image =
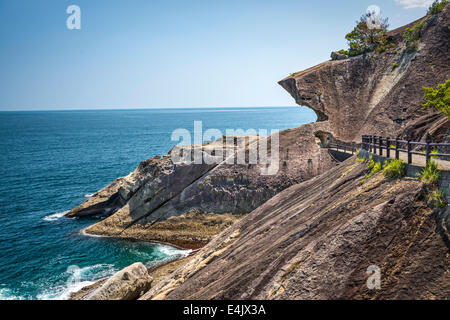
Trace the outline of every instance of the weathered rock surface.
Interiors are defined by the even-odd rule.
[[[361,183],[368,171],[367,165],[357,162],[352,158],[320,176],[289,188],[271,199],[234,225],[215,237],[183,266],[152,288],[140,299],[408,299],[448,299],[450,295],[450,246],[448,229],[450,222],[442,212],[430,209],[423,200],[424,186],[417,179],[405,178],[398,181],[388,180],[380,173]],[[369,290],[366,284],[368,267],[374,265],[381,269],[381,290]]]
[[[151,287],[152,278],[148,273],[147,268],[141,263],[136,263],[118,272],[106,280],[101,281],[94,285],[86,288],[72,297],[75,300],[134,300],[138,298]]]
[[[389,35],[396,45],[382,54],[374,53],[354,57],[344,60],[329,61],[292,75],[279,82],[293,97],[299,105],[306,106],[314,110],[322,121],[328,120],[332,137],[347,142],[361,142],[361,135],[374,135],[393,138],[397,136],[417,141],[423,139],[428,131],[434,139],[439,140],[450,128],[449,121],[442,115],[422,108],[424,94],[421,88],[425,86],[434,87],[450,78],[450,6],[446,6],[443,12],[430,18],[421,32],[420,44],[417,52],[408,53],[402,34],[407,26],[391,31]],[[417,21],[409,25],[411,28]]]
[[[102,235],[152,241],[162,241],[185,247],[197,247],[206,244],[212,236],[220,232],[284,189],[300,182],[305,181],[335,165],[327,151],[320,148],[315,133],[328,130],[328,123],[323,122],[310,124],[294,129],[286,130],[279,133],[279,150],[278,171],[272,175],[264,175],[267,165],[261,163],[248,165],[248,158],[245,164],[228,163],[227,160],[214,164],[174,164],[170,155],[150,159],[140,164],[138,168],[127,177],[117,179],[109,186],[100,191],[87,201],[69,212],[68,216],[73,217],[108,212],[113,214],[84,231],[89,234]],[[208,152],[215,148],[219,141],[201,146],[193,146]],[[247,159],[249,145],[266,138],[250,137],[245,146]],[[272,137],[268,137],[267,142],[269,151]],[[235,158],[240,149],[236,147],[233,153]]]
[[[349,56],[338,52],[332,52],[331,55],[331,59],[332,61],[339,60],[344,60],[349,58]]]

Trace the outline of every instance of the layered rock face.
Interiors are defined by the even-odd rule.
[[[78,207],[70,211],[66,216],[73,217],[81,217],[94,214],[113,213],[108,217],[84,231],[90,234],[168,242],[180,246],[193,248],[204,245],[213,236],[232,224],[276,194],[290,186],[309,179],[327,170],[335,164],[327,152],[318,146],[318,138],[314,135],[318,131],[329,131],[328,124],[324,122],[311,124],[279,133],[279,155],[276,159],[275,171],[268,172],[273,164],[257,163],[252,165],[249,160],[251,147],[257,142],[260,146],[266,144],[270,155],[273,137],[263,138],[255,136],[248,136],[243,144],[232,145],[231,152],[224,160],[209,164],[207,160],[199,164],[174,164],[171,156],[173,152],[181,152],[180,148],[173,149],[170,155],[150,159],[141,163],[135,171],[126,177],[118,179]],[[214,155],[214,151],[221,146],[228,148],[226,142],[220,139],[212,143],[181,148],[193,153],[198,149],[204,158]],[[244,164],[238,164],[238,154],[244,155]]]
[[[248,215],[242,220],[215,237],[188,262],[147,292],[141,299],[365,299],[447,299],[450,294],[449,220],[443,211],[429,209],[424,200],[424,187],[418,179],[406,178],[398,181],[385,179],[381,172],[362,182],[369,170],[367,165],[356,161],[352,158],[337,167],[320,176],[289,188],[271,199]],[[381,289],[369,288],[366,281],[376,268],[380,271]]]
[[[445,116],[422,109],[423,95],[422,86],[434,87],[438,84],[446,81],[450,76],[450,18],[450,6],[446,6],[443,12],[428,19],[423,19],[418,21],[427,21],[421,33],[418,51],[408,52],[402,34],[407,26],[392,31],[388,34],[396,46],[383,53],[373,53],[342,60],[330,61],[297,73],[280,81],[279,84],[289,92],[299,105],[308,106],[316,112],[321,121],[329,120],[330,132],[334,138],[348,142],[361,142],[361,135],[375,135],[393,138],[397,136],[414,140],[422,140],[428,131],[434,139],[439,140],[450,129],[450,125]],[[417,21],[408,26],[413,26]]]

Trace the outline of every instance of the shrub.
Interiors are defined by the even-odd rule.
[[[337,52],[344,55],[348,55],[346,56],[350,55],[348,50],[346,50],[342,49]]]
[[[430,109],[428,108],[434,109],[445,115],[450,121],[450,78],[444,84],[438,84],[436,89],[428,87],[423,87],[425,94],[424,98],[427,102],[423,105],[424,109]]]
[[[404,33],[403,34],[403,38],[405,39],[408,52],[412,52],[417,50],[421,32],[425,24],[425,20],[416,24],[415,24],[413,28],[406,28]]]
[[[427,14],[429,15],[433,15],[438,13],[442,11],[444,8],[449,2],[448,0],[441,0],[443,1],[436,0],[429,8]]]
[[[437,184],[439,180],[439,171],[438,166],[436,162],[432,160],[430,160],[427,164],[425,168],[417,175],[421,180],[423,182],[428,184],[437,185]]]
[[[356,23],[356,27],[349,33],[345,37],[349,44],[348,55],[355,56],[369,52],[374,50],[379,51],[385,51],[385,47],[388,43],[386,36],[386,32],[389,25],[388,23],[388,19],[382,19],[379,28],[369,28],[368,22],[371,17],[370,13],[365,13]]]
[[[405,176],[406,174],[406,166],[404,162],[400,160],[396,159],[394,159],[389,161],[383,170],[383,174],[387,177],[391,179],[399,179]]]
[[[368,179],[373,176],[377,173],[382,170],[382,166],[381,162],[375,162],[372,157],[369,160],[369,168],[371,168],[371,170],[369,174],[363,179],[362,183],[363,183]]]
[[[429,203],[435,208],[443,208],[447,206],[447,202],[445,196],[445,190],[441,191],[436,188],[429,193],[428,193],[427,197],[428,203]]]
[[[394,63],[396,62],[392,63],[392,69],[394,69],[398,67],[398,63]]]

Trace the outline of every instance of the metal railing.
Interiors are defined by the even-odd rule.
[[[442,160],[447,160],[450,158],[450,154],[447,153],[450,147],[450,143],[431,143],[431,139],[429,135],[427,135],[426,142],[418,142],[406,140],[393,139],[389,138],[384,138],[380,136],[370,136],[364,135],[362,138],[362,144],[361,148],[369,152],[376,154],[383,155],[383,150],[386,150],[386,157],[391,158],[391,151],[395,154],[395,158],[399,160],[400,152],[407,153],[408,164],[412,164],[412,156],[416,155],[425,156],[427,164],[431,158],[439,158]],[[424,149],[424,151],[418,151],[418,149]],[[447,151],[445,153],[441,150]]]

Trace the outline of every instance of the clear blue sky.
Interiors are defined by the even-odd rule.
[[[383,15],[390,18],[391,29],[410,22],[424,15],[429,0],[361,0],[339,1],[260,0],[9,0],[0,0],[0,110],[37,109],[62,109],[200,107],[293,106],[295,102],[276,82],[291,73],[304,69],[329,59],[330,51],[347,47],[344,35],[352,29],[356,21],[369,5],[375,4],[381,7]],[[81,7],[82,30],[68,30],[66,26],[66,8],[73,3]]]

